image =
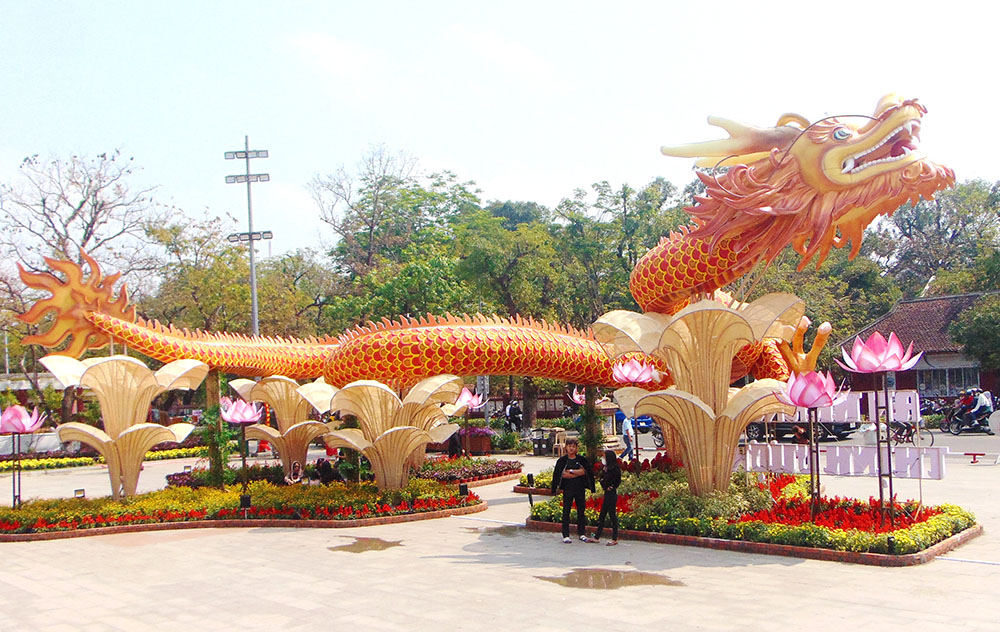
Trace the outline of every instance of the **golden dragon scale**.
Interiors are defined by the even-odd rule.
[[[833,116],[811,124],[798,115],[784,115],[775,128],[753,128],[723,119],[708,119],[731,134],[729,139],[662,149],[668,155],[702,158],[701,165],[731,167],[721,176],[698,174],[707,189],[688,210],[696,224],[666,238],[638,262],[630,278],[630,291],[644,310],[673,314],[695,296],[713,293],[759,264],[771,261],[787,244],[803,255],[802,266],[814,258],[818,266],[831,248],[849,246],[856,255],[865,227],[879,214],[891,214],[900,204],[925,198],[954,183],[954,173],[927,160],[915,149],[925,108],[916,102],[889,95],[880,100],[873,115],[853,120]],[[51,347],[73,338],[63,353],[78,356],[113,339],[161,361],[194,358],[220,370],[248,376],[283,375],[295,378],[323,377],[338,387],[357,379],[379,379],[404,385],[439,373],[539,376],[581,384],[614,385],[611,359],[590,333],[518,318],[430,316],[417,320],[386,321],[349,331],[338,338],[301,340],[182,330],[136,319],[124,289],[115,298],[111,287],[115,276],[104,278],[93,259],[85,256],[92,275],[84,281],[82,268],[68,262],[48,261],[66,280],[47,273],[20,272],[25,284],[53,294],[39,301],[20,319],[34,324],[54,310],[54,324],[47,332],[23,340]],[[772,341],[742,348],[733,363],[733,379],[752,371],[756,377],[788,378],[788,367]],[[659,359],[633,353],[659,370],[664,377],[646,388],[662,388],[671,382],[667,369]]]

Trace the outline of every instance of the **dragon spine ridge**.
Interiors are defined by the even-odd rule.
[[[397,320],[383,319],[379,322],[368,321],[365,325],[361,325],[344,332],[336,338],[339,343],[344,344],[356,338],[377,332],[381,332],[444,326],[457,327],[465,326],[478,327],[516,327],[527,328],[550,333],[595,341],[592,330],[582,331],[573,327],[549,322],[542,319],[536,320],[532,317],[524,318],[519,315],[510,318],[499,316],[485,316],[478,312],[473,315],[455,315],[447,312],[443,315],[428,314],[418,317],[400,316]]]

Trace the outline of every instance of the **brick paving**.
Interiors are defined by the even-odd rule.
[[[564,546],[554,534],[525,531],[527,497],[511,492],[511,481],[476,489],[489,502],[489,510],[474,515],[355,529],[236,528],[137,533],[41,542],[0,544],[0,631],[111,630],[565,630],[575,625],[608,629],[734,630],[809,628],[819,630],[876,626],[880,630],[994,630],[1000,617],[991,596],[1000,578],[1000,500],[995,492],[1000,467],[949,458],[946,480],[923,482],[923,497],[929,503],[954,502],[975,511],[986,532],[980,537],[931,563],[909,568],[880,568],[630,541],[611,548],[580,542]],[[632,586],[613,590],[570,588],[537,578],[556,577],[578,568],[645,571],[665,576],[681,585]],[[25,495],[62,495],[87,481],[88,496],[106,493],[106,475],[98,469],[24,474]],[[823,477],[826,494],[878,495],[875,480]],[[354,542],[356,536],[399,542],[401,546],[355,553],[329,549]],[[139,484],[151,488],[162,485],[162,474],[181,468],[178,461],[149,463]],[[917,483],[896,480],[900,497],[916,497]],[[526,470],[538,472],[553,460],[525,456]],[[0,475],[0,497],[10,480]]]

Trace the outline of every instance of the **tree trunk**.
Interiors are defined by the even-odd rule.
[[[593,465],[600,457],[599,447],[602,439],[598,422],[598,417],[596,409],[596,388],[591,385],[585,386],[585,403],[582,411],[582,415],[584,427],[583,434],[583,443],[586,450],[586,457]]]
[[[77,388],[74,386],[64,388],[63,393],[63,399],[61,407],[61,423],[65,423],[73,419],[74,406],[76,399]]]
[[[538,388],[531,377],[524,377],[522,384],[523,407],[522,428],[529,429],[534,428],[537,417],[537,410]]]
[[[211,478],[219,484],[220,488],[224,486],[224,470],[228,463],[223,463],[223,453],[218,440],[223,434],[223,422],[220,415],[216,415],[215,420],[216,426],[214,430],[216,440],[207,442],[208,446],[209,466]],[[217,369],[211,369],[205,378],[206,392],[206,411],[220,405],[220,375]]]

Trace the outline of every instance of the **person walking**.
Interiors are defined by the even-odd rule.
[[[592,542],[599,543],[603,531],[606,517],[610,517],[610,522],[612,530],[612,539],[608,542],[607,546],[617,545],[618,527],[617,505],[618,495],[617,491],[621,481],[621,469],[618,463],[616,453],[612,450],[605,450],[604,458],[605,462],[605,467],[600,480],[604,496],[600,512],[596,534]]]
[[[563,495],[562,533],[564,543],[568,544],[572,542],[569,536],[569,523],[571,508],[575,504],[577,512],[577,530],[580,540],[584,542],[590,541],[586,534],[586,490],[595,491],[595,483],[592,469],[586,458],[578,453],[579,447],[578,438],[571,437],[566,440],[566,453],[557,460],[554,470],[551,489],[554,495],[561,488]]]
[[[625,449],[621,455],[622,460],[630,460],[634,458],[632,440],[633,430],[632,419],[626,416],[622,422],[622,435]]]

